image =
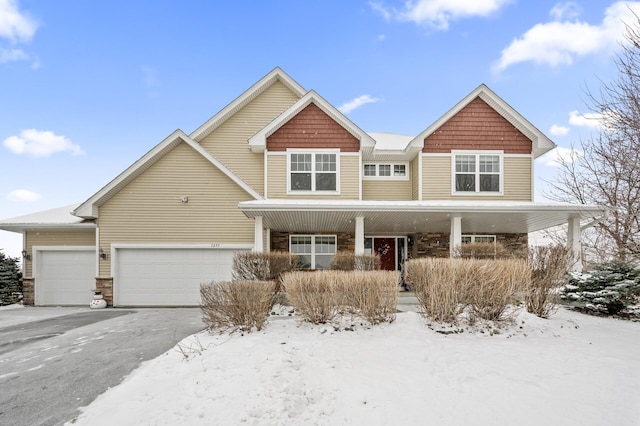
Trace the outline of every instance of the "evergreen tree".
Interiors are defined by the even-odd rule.
[[[20,268],[18,266],[18,259],[6,256],[2,250],[0,250],[0,305],[3,305],[15,303],[19,300],[22,293],[21,276]]]

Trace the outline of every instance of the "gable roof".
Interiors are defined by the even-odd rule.
[[[178,129],[166,138],[95,194],[86,201],[77,207],[73,212],[74,215],[84,218],[98,218],[98,207],[103,204],[130,182],[141,174],[180,143],[184,142],[191,147],[243,189],[256,200],[264,199],[263,197],[214,157],[200,145],[182,131]]]
[[[311,90],[261,130],[249,139],[249,145],[252,152],[260,153],[265,151],[267,138],[312,103],[339,124],[354,137],[359,140],[361,149],[375,146],[375,141],[369,135],[361,129],[336,108],[315,92]]]
[[[414,139],[409,145],[416,144],[423,144],[424,139],[434,132],[465,107],[476,98],[480,98],[528,138],[532,141],[532,148],[534,159],[556,147],[556,144],[551,140],[524,117],[484,84],[481,84],[453,107],[417,136]]]
[[[277,81],[281,82],[299,97],[302,97],[307,91],[294,80],[279,67],[276,67],[237,98],[212,117],[190,134],[190,137],[197,142],[201,141],[224,122],[262,93]]]

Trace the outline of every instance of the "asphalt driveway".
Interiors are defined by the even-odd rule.
[[[78,409],[89,404],[100,394],[119,383],[143,361],[155,358],[170,349],[183,338],[204,328],[199,308],[149,308],[92,310],[88,308],[24,307],[25,308],[0,310],[0,425],[56,425],[71,421],[78,415]]]

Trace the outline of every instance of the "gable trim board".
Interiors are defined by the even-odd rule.
[[[263,199],[263,197],[210,154],[201,146],[180,130],[176,130],[108,184],[74,210],[73,214],[79,217],[95,219],[99,217],[99,213],[98,208],[123,188],[130,182],[146,170],[180,143],[185,143],[201,155],[255,199]]]

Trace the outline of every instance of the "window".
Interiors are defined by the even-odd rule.
[[[363,175],[365,179],[370,179],[391,180],[395,179],[404,180],[408,180],[408,165],[407,161],[402,163],[365,163],[363,167]]]
[[[501,192],[501,154],[458,154],[454,156],[454,170],[455,192],[482,192],[492,193]]]
[[[309,192],[324,191],[337,192],[338,184],[338,154],[319,152],[315,153],[309,152],[293,152],[289,154],[289,188],[290,192]]]
[[[290,252],[294,254],[298,255],[301,269],[328,269],[331,261],[336,252],[337,247],[335,235],[290,235]]]
[[[462,244],[473,243],[495,243],[496,241],[496,236],[494,235],[462,235],[462,241],[461,239]]]

